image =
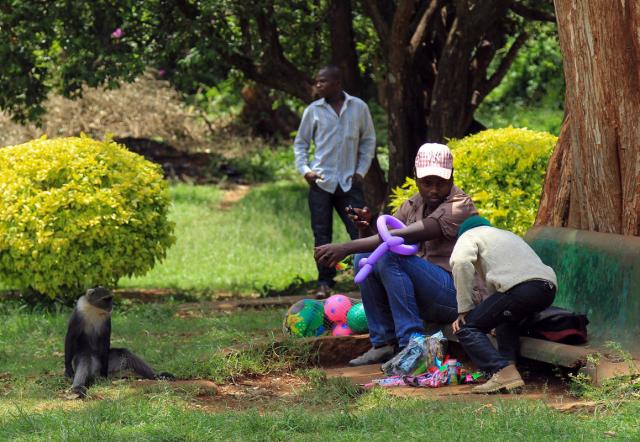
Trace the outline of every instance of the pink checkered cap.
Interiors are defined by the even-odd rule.
[[[419,149],[415,159],[415,165],[417,178],[422,178],[426,176],[434,175],[446,179],[451,177],[453,166],[453,158],[450,150],[446,145],[435,143],[424,143]]]

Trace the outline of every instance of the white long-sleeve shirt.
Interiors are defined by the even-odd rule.
[[[303,175],[312,171],[323,177],[316,182],[319,187],[327,192],[334,193],[338,185],[346,192],[351,188],[353,174],[365,176],[371,164],[375,151],[376,139],[372,119],[367,105],[361,99],[349,95],[344,92],[345,99],[339,116],[324,98],[313,102],[305,110],[294,143],[294,149],[296,169]],[[313,159],[309,165],[309,151],[312,140],[315,145],[315,150]]]
[[[458,311],[462,313],[470,311],[475,307],[472,296],[473,278],[476,271],[485,282],[488,293],[492,294],[496,292],[504,293],[516,285],[529,280],[540,279],[549,281],[557,285],[556,274],[552,268],[544,264],[533,250],[523,239],[511,232],[493,227],[487,226],[479,226],[466,231],[457,241],[450,258],[450,263],[457,293]]]

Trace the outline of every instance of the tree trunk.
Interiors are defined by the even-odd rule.
[[[371,209],[374,214],[379,213],[383,211],[387,195],[387,185],[383,171],[376,156],[374,156],[372,163],[364,179],[364,194],[365,204]]]
[[[332,64],[339,66],[342,72],[344,89],[350,94],[358,97],[366,101],[368,97],[366,93],[365,81],[360,73],[353,29],[353,22],[351,0],[331,0],[328,11],[328,20],[330,28],[331,54],[331,60]],[[365,177],[364,187],[365,199],[366,204],[376,213],[380,211],[386,198],[387,185],[384,175],[376,156],[371,165]]]
[[[414,53],[410,52],[410,47],[412,32],[408,32],[417,5],[410,1],[401,2],[395,13],[391,26],[387,31],[388,39],[383,45],[386,50],[386,55],[388,66],[386,89],[388,124],[389,154],[389,183],[391,187],[400,186],[407,176],[413,176],[414,161],[415,155],[420,145],[425,142],[426,134],[426,120],[424,116],[424,93],[420,85],[418,70],[414,64],[415,59]]]
[[[565,114],[565,120],[562,126],[559,141],[549,161],[548,167],[538,214],[536,224],[541,224],[557,226],[564,226],[569,218],[570,212],[570,195],[572,182],[571,169],[571,153],[569,139],[566,134],[568,130],[567,118]]]
[[[437,63],[437,72],[428,109],[428,141],[443,143],[449,138],[462,138],[473,122],[473,114],[481,99],[479,90],[484,79],[484,72],[496,49],[490,52],[491,58],[481,61],[486,64],[479,74],[473,75],[472,66],[480,61],[477,56],[482,51],[484,42],[491,48],[490,42],[483,38],[491,29],[508,11],[508,2],[504,0],[483,0],[482,2],[456,1],[456,16],[448,33],[442,54]],[[474,64],[474,52],[477,58]]]
[[[566,83],[565,107],[567,114],[556,150],[550,162],[541,205],[536,223],[627,235],[640,235],[640,127],[637,123],[640,112],[640,36],[640,3],[632,1],[598,2],[555,0]]]
[[[332,0],[328,12],[328,20],[330,28],[331,54],[331,62],[342,70],[344,89],[350,94],[358,97],[364,100],[368,98],[365,94],[365,89],[363,80],[359,70],[358,59],[355,47],[355,41],[353,29],[353,22],[351,4],[351,0]]]
[[[415,156],[420,145],[426,142],[426,121],[424,117],[424,105],[421,99],[423,92],[418,88],[412,87],[411,70],[399,68],[394,70],[390,68],[391,74],[388,82],[387,95],[388,104],[387,113],[388,117],[389,151],[389,186],[395,187],[403,184],[407,176],[413,176],[414,162]]]

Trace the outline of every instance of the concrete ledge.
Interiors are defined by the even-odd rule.
[[[525,239],[541,258],[543,262],[554,269],[558,278],[558,290],[554,304],[581,313],[585,313],[590,321],[588,328],[591,342],[603,343],[608,340],[614,341],[624,345],[626,350],[640,352],[640,341],[636,338],[640,333],[640,237],[611,234],[564,228],[558,228],[537,226],[527,232]]]

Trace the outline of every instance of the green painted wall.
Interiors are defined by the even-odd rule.
[[[555,305],[567,308],[577,312],[586,313],[590,321],[589,330],[592,342],[612,340],[620,343],[631,349],[640,349],[640,237],[634,237],[561,228],[541,227],[534,227],[524,237],[545,263],[554,269],[558,277],[558,290]]]

